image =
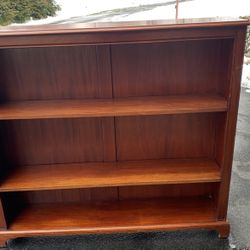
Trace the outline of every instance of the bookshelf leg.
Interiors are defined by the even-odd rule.
[[[219,238],[228,238],[230,233],[230,227],[229,223],[225,223],[225,224],[218,227],[217,229],[218,235],[219,233]]]
[[[6,243],[9,238],[1,237],[0,238],[0,248],[5,247],[6,247]]]

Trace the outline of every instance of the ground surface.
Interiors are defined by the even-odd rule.
[[[71,237],[45,238],[23,239],[11,241],[8,249],[17,250],[176,250],[174,249],[183,250],[224,250],[228,249],[228,240],[219,239],[216,233],[212,231],[207,232],[203,231],[188,231],[184,232],[153,233],[143,233],[122,235],[122,234],[113,235],[87,236]]]
[[[231,224],[231,234],[232,244],[234,244],[240,249],[246,248],[250,249],[250,93],[247,93],[245,88],[242,88],[238,118],[236,139],[233,168],[231,186],[230,196],[229,211],[229,220]]]

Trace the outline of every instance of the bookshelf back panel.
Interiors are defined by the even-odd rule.
[[[194,94],[219,94],[226,95],[228,79],[228,70],[232,48],[232,39],[224,39],[220,40],[203,40],[159,43],[143,44],[112,45],[112,68],[113,74],[114,96],[117,97],[138,96],[159,95]]]
[[[34,203],[51,203],[58,202],[56,203],[75,202],[89,203],[91,202],[119,200],[142,199],[176,197],[203,196],[207,196],[212,195],[216,192],[218,185],[214,183],[203,183],[201,184],[189,184],[167,185],[139,186],[117,187],[93,188],[66,190],[33,191],[23,192],[18,192],[8,193],[4,194],[4,201],[11,201],[19,203],[23,203],[27,204]]]
[[[213,158],[215,139],[215,132],[216,114],[212,113],[205,113],[203,114],[189,114],[161,116],[124,117],[120,118],[116,118],[116,134],[117,156],[117,160],[132,160],[149,159],[172,158],[185,158],[206,157]]]
[[[112,97],[112,91],[110,65],[109,46],[79,46],[65,47],[31,48],[5,49],[0,50],[0,100],[5,101],[36,100],[52,99],[79,98],[108,98]]]
[[[171,42],[152,43],[140,44],[67,46],[57,47],[29,48],[0,49],[0,101],[44,100],[55,99],[109,98],[116,97],[163,95],[194,94],[222,94],[227,96],[228,90],[228,75],[229,65],[232,48],[232,39],[220,39],[216,40],[206,40]]]
[[[2,153],[5,157],[5,161],[9,166],[46,164],[57,163],[85,162],[94,161],[111,161],[115,160],[114,129],[114,123],[113,118],[84,118],[82,119],[62,119],[40,120],[29,120],[7,121],[2,121],[0,130],[2,145]]]
[[[158,116],[144,116],[108,118],[86,118],[64,119],[50,119],[3,121],[0,124],[1,142],[1,155],[6,166],[38,165],[45,164],[70,163],[84,162],[142,160],[153,159],[176,158],[215,158],[214,152],[215,146],[219,137],[215,135],[219,125],[216,120],[222,114],[210,113],[195,114],[162,115]]]

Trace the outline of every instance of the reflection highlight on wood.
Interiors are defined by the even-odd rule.
[[[68,164],[58,164],[34,166],[18,167],[9,174],[0,184],[0,192],[14,191],[39,190],[81,188],[98,187],[124,186],[153,185],[167,184],[192,183],[219,182],[221,180],[219,167],[214,161],[205,159],[183,160],[159,160],[137,161],[110,163],[111,162]]]
[[[175,114],[182,113],[218,112],[227,111],[227,102],[225,98],[215,95],[180,95],[176,96],[165,96],[143,97],[115,99],[107,99],[63,100],[35,101],[9,102],[0,105],[0,120],[25,119],[61,118],[92,117],[128,116],[143,115]]]

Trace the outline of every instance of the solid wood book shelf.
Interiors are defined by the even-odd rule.
[[[24,27],[0,29],[0,165],[1,169],[0,188],[0,244],[4,245],[9,238],[49,235],[73,235],[85,233],[105,233],[173,230],[197,228],[217,230],[222,238],[229,235],[229,225],[226,219],[241,75],[247,20],[200,19],[196,20],[153,21]]]

